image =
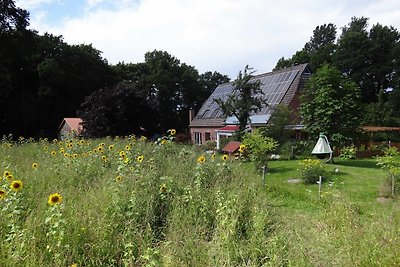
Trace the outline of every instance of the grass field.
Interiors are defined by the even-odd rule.
[[[264,183],[261,174],[250,162],[223,160],[219,154],[214,158],[191,146],[176,145],[167,141],[162,144],[156,144],[130,138],[115,140],[73,140],[69,142],[32,142],[24,140],[13,144],[4,141],[0,145],[1,196],[0,205],[1,218],[0,225],[0,266],[121,266],[400,266],[400,215],[398,199],[379,199],[381,186],[387,178],[386,173],[377,167],[374,159],[358,160],[335,160],[335,164],[323,164],[330,174],[330,180],[323,182],[320,197],[317,184],[288,183],[289,179],[299,178],[299,161],[270,161]]]

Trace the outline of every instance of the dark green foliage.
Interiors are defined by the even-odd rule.
[[[302,98],[302,102],[300,111],[306,127],[312,136],[318,136],[318,132],[323,132],[331,138],[336,137],[336,145],[344,145],[343,142],[349,138],[353,137],[357,130],[360,124],[361,109],[360,106],[360,91],[357,85],[347,77],[344,77],[338,69],[331,65],[324,65],[312,76],[307,84]]]
[[[284,143],[284,142],[289,140],[290,136],[290,130],[286,128],[285,127],[285,126],[293,124],[293,120],[291,116],[291,112],[288,106],[284,105],[276,105],[278,106],[274,107],[275,110],[270,119],[268,123],[269,126],[262,129],[263,134],[267,136],[271,137],[276,140],[280,143]]]
[[[234,88],[233,93],[229,95],[226,101],[219,99],[215,99],[215,102],[218,104],[225,116],[234,116],[238,119],[239,123],[238,139],[240,140],[249,121],[250,116],[253,112],[257,112],[261,110],[262,106],[266,104],[262,91],[260,87],[260,80],[249,81],[252,79],[254,71],[248,65],[244,67],[244,72],[240,71],[236,79],[233,83]]]

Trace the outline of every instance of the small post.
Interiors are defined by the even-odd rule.
[[[262,182],[264,188],[265,186],[265,178],[266,166],[264,166],[266,165],[262,166]]]
[[[393,199],[395,195],[395,176],[392,172],[391,177],[391,181],[392,185],[391,183],[392,189],[391,187],[392,194]]]
[[[321,198],[321,194],[322,180],[322,176],[319,176],[319,182],[318,180],[319,187],[318,191],[319,199]]]

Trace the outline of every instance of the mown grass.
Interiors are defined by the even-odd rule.
[[[287,180],[299,178],[299,161],[270,161],[264,185],[261,174],[251,162],[223,161],[218,155],[214,161],[210,155],[205,155],[206,160],[203,164],[196,162],[202,153],[194,147],[177,145],[168,142],[162,145],[126,138],[118,140],[72,140],[72,147],[67,148],[67,143],[24,142],[10,146],[5,142],[0,145],[0,172],[7,170],[24,183],[21,191],[13,192],[9,187],[9,181],[3,177],[0,185],[8,193],[0,203],[1,210],[0,235],[0,266],[69,266],[75,263],[79,266],[400,266],[400,217],[398,200],[393,198],[378,203],[379,189],[386,178],[385,172],[376,167],[374,159],[348,161],[340,160],[324,165],[331,179],[323,182],[321,198],[318,194],[318,185],[292,184]],[[63,196],[63,203],[52,206],[47,203],[49,195],[57,192]],[[60,153],[61,148],[68,154],[73,157],[66,157]],[[38,163],[38,168],[32,169],[33,162]],[[138,156],[144,156],[142,163],[137,160]],[[104,142],[102,152],[97,148]],[[121,157],[120,151],[125,151],[125,157]],[[101,159],[102,155],[107,157],[107,162]],[[50,155],[51,151],[57,151],[55,156]],[[118,174],[123,178],[116,182]],[[114,144],[112,151],[107,148]]]

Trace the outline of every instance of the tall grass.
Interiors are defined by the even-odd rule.
[[[400,266],[399,243],[400,216],[396,199],[381,204],[376,201],[379,187],[385,176],[382,170],[368,166],[347,166],[349,161],[342,161],[335,165],[326,165],[327,171],[338,167],[339,173],[331,180],[332,186],[324,185],[322,199],[318,198],[317,185],[288,184],[287,179],[299,177],[298,161],[282,161],[269,163],[270,171],[264,187],[259,174],[252,164],[239,161],[225,161],[219,156],[204,155],[205,163],[197,162],[202,153],[194,147],[177,145],[170,142],[156,144],[130,138],[74,141],[68,142],[34,142],[21,140],[11,146],[5,141],[0,146],[0,172],[10,171],[13,179],[23,181],[23,188],[16,192],[9,187],[10,181],[4,176],[0,186],[7,194],[0,202],[1,213],[0,230],[0,266],[116,266],[364,266]],[[49,195],[59,192],[63,202],[49,205]],[[37,162],[37,169],[31,166]]]

